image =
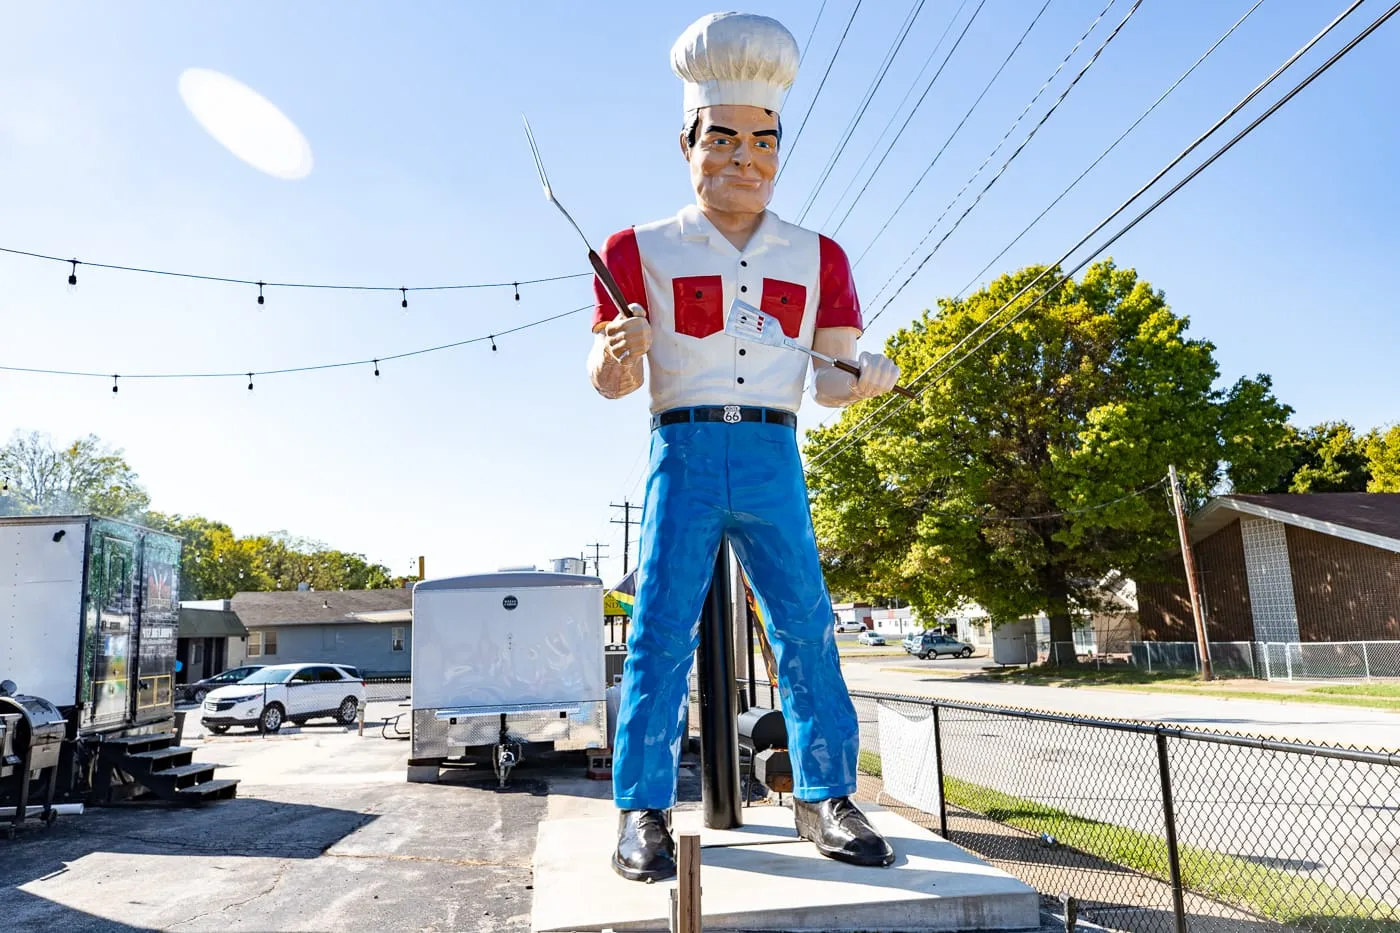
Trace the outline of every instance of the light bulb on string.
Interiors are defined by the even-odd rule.
[[[496,352],[498,348],[494,340],[494,335],[490,335],[489,339],[491,343],[491,351]]]
[[[265,283],[261,281],[257,282],[259,290],[257,298],[257,305],[264,305],[265,301],[263,291]]]
[[[0,493],[8,493],[9,489],[9,485],[8,483],[9,477],[5,476],[2,483],[0,483]]]
[[[401,287],[400,291],[402,295],[401,307],[407,310],[408,304],[406,294],[406,287]]]
[[[113,374],[113,385],[111,390],[114,394],[119,392],[117,383],[119,376]]]
[[[254,387],[253,380],[253,373],[249,372],[248,375],[249,381],[247,387],[248,391],[252,391]]]
[[[377,358],[373,361],[374,365],[374,376],[379,377],[380,373],[379,367]]]
[[[514,292],[514,301],[520,301],[520,295],[518,287],[519,282],[513,282]]]
[[[72,266],[70,273],[67,280],[69,287],[76,287],[77,283],[76,269],[79,261],[75,259],[71,259],[70,262]]]

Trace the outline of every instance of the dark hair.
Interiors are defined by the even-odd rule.
[[[700,116],[698,109],[692,112],[689,122],[683,127],[687,148],[692,148],[696,145]],[[782,129],[781,116],[777,121],[777,143],[781,145]],[[764,112],[769,115],[773,115],[773,111],[765,108]]]

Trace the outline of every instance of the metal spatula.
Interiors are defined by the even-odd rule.
[[[736,299],[725,320],[725,333],[738,339],[767,346],[782,347],[800,351],[857,377],[862,374],[859,368],[843,360],[837,359],[805,346],[786,336],[780,322],[744,301]],[[911,399],[916,398],[916,394],[904,387],[896,385],[891,391]]]

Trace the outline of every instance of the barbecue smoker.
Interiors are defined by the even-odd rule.
[[[606,707],[601,580],[589,576],[527,571],[476,575],[417,583],[413,596],[411,753],[407,777],[410,782],[437,782],[441,767],[489,758],[501,786],[530,747],[578,750],[606,745]]]
[[[41,789],[47,799],[108,803],[149,795],[189,804],[234,796],[236,781],[212,781],[214,766],[192,764],[193,750],[175,744],[173,698],[181,543],[176,537],[127,523],[89,516],[0,518],[0,681],[15,682],[0,699],[0,716],[6,717],[13,753],[28,761],[0,780],[0,814],[13,805],[20,821],[32,789]]]

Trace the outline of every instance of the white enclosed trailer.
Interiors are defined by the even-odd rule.
[[[411,747],[408,781],[437,781],[442,764],[488,752],[502,782],[527,745],[542,744],[561,750],[576,750],[606,745],[606,686],[601,581],[594,576],[525,571],[484,574],[421,582],[414,586],[413,607]]]

